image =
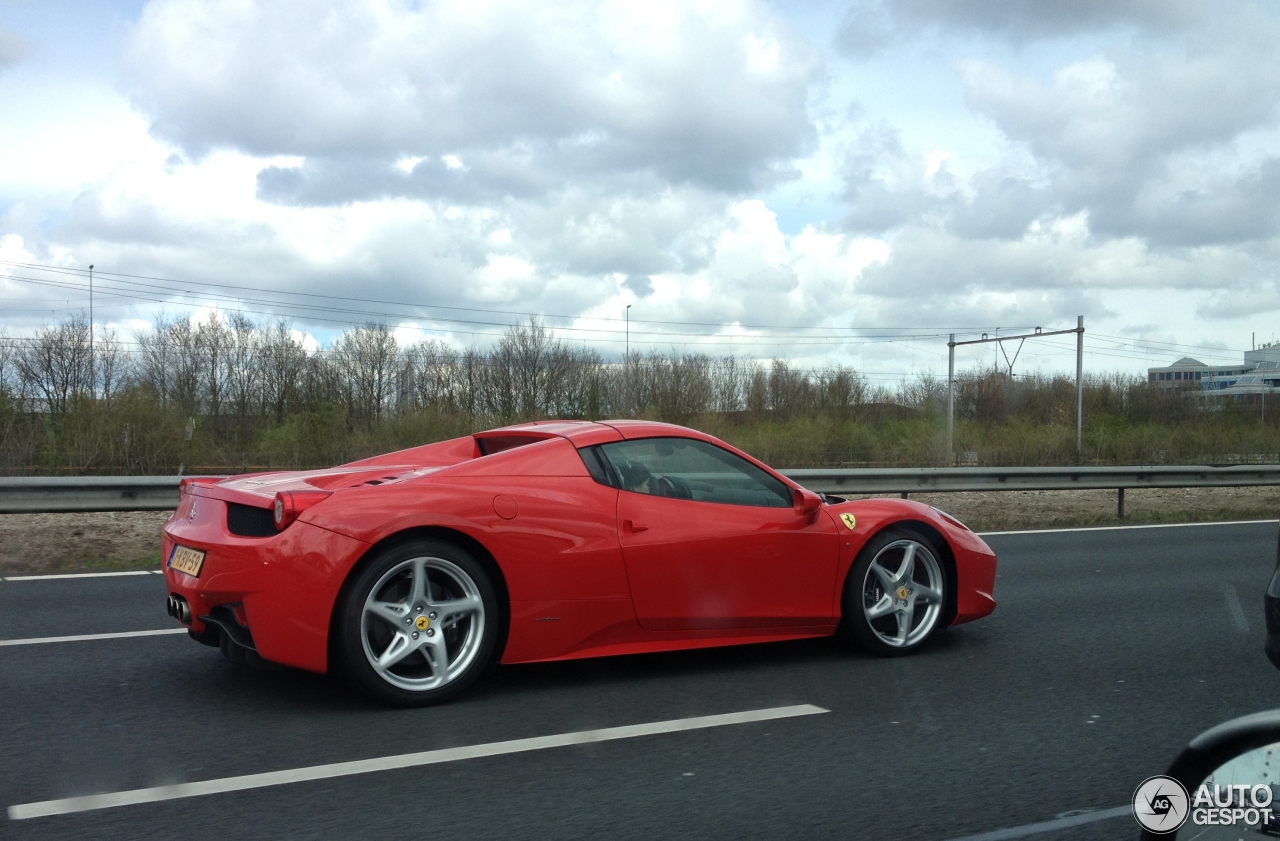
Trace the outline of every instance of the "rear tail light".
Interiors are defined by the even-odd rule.
[[[273,520],[277,530],[282,531],[295,521],[299,515],[312,506],[326,498],[332,493],[328,491],[281,491],[276,495],[273,507]]]

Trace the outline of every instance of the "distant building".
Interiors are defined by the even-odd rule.
[[[1186,392],[1205,397],[1233,397],[1273,393],[1280,390],[1280,344],[1274,343],[1244,353],[1244,361],[1242,365],[1227,366],[1219,365],[1211,366],[1190,357],[1184,357],[1169,366],[1148,368],[1148,383],[1165,392]]]
[[[1156,386],[1160,391],[1199,391],[1204,376],[1214,373],[1207,365],[1191,357],[1183,357],[1169,366],[1148,368],[1149,384]]]
[[[1253,350],[1244,352],[1244,358],[1246,363],[1260,364],[1263,363],[1271,363],[1274,365],[1280,365],[1280,343],[1265,344]]]

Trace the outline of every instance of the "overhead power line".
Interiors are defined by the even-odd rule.
[[[533,313],[541,317],[570,320],[589,319],[595,321],[625,324],[626,318],[545,313],[398,300],[346,296],[203,281],[198,283],[172,278],[95,270],[95,278],[106,277],[121,279],[121,283],[148,281],[206,288],[237,290],[261,294],[271,294],[310,299],[319,299],[459,312],[471,312],[495,315],[509,315],[527,318]],[[812,329],[819,330],[837,329],[864,332],[886,331],[899,332],[910,330],[912,336],[918,335],[918,331],[979,331],[987,328],[976,326],[921,326],[913,328],[891,327],[859,327],[835,328],[828,326],[809,327],[743,324],[736,322],[709,322],[632,318],[630,323],[689,327],[732,328],[767,331]],[[87,270],[33,263],[24,263],[0,260],[1,265],[87,278]],[[170,286],[159,287],[152,284],[137,284],[178,294],[179,290],[172,290]],[[461,319],[461,323],[486,323]],[[326,308],[335,311],[354,311],[348,309]]]
[[[194,283],[174,278],[94,270],[98,294],[118,300],[111,308],[127,307],[131,301],[165,304],[186,301],[188,306],[214,302],[223,310],[261,317],[281,317],[344,327],[358,326],[374,321],[422,331],[494,339],[536,314],[503,309],[348,296],[225,283]],[[942,360],[946,351],[918,344],[944,340],[950,331],[963,336],[993,331],[991,327],[834,327],[826,324],[809,327],[634,318],[631,324],[667,329],[631,330],[637,343],[653,347],[680,346],[692,348],[781,346],[803,348],[868,346],[913,342],[913,354]],[[1090,357],[1150,361],[1158,354],[1185,353],[1222,361],[1234,361],[1242,351],[1210,346],[1152,340],[1091,332],[1086,352]],[[626,320],[614,317],[537,313],[537,317],[575,322],[570,325],[548,325],[555,332],[586,343],[619,344],[623,338]],[[0,264],[44,275],[40,277],[8,273],[0,278],[40,287],[86,293],[87,270],[71,267],[0,260]],[[77,308],[22,307],[8,308],[8,312],[69,312]],[[67,298],[43,298],[23,302],[72,303]],[[368,304],[410,310],[369,309]],[[1075,350],[1049,342],[1044,343],[1062,351]],[[215,289],[249,294],[216,294]],[[516,316],[520,321],[505,320],[501,316]],[[1059,355],[1040,352],[1037,357]],[[1111,346],[1098,347],[1100,340]],[[1013,325],[1003,329],[1025,329]]]

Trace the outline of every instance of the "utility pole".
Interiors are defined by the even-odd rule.
[[[1084,327],[1083,315],[1079,315],[1077,325],[1076,393],[1077,403],[1077,460],[1083,462],[1082,437],[1082,405],[1083,401],[1082,374]]]
[[[947,406],[947,462],[950,467],[954,462],[953,430],[954,416],[954,372],[955,352],[956,340],[953,332],[949,336],[948,346],[949,350],[948,373]]]
[[[1082,417],[1083,395],[1082,378],[1084,321],[1082,315],[1077,317],[1077,328],[1046,332],[1036,326],[1034,333],[991,338],[985,333],[978,339],[957,342],[954,334],[950,334],[949,342],[947,441],[948,460],[953,460],[954,456],[953,432],[954,426],[954,356],[956,346],[990,343],[1000,344],[1000,352],[1004,353],[1002,343],[1006,341],[1019,340],[1019,349],[1026,339],[1073,333],[1077,335],[1076,360],[1076,433],[1078,459],[1082,459]],[[1009,362],[1010,379],[1012,379],[1012,362]],[[1017,352],[1013,358],[1016,362]]]
[[[94,353],[94,341],[93,276],[94,265],[90,263],[89,270],[89,325],[90,329],[89,362],[90,396],[92,400],[96,395],[96,377]]]
[[[628,304],[625,309],[626,333],[624,363],[624,374],[626,386],[627,398],[627,409],[628,413],[632,413],[632,396],[629,350],[629,312],[632,305]]]

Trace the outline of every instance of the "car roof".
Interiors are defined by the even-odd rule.
[[[673,424],[654,421],[624,419],[601,421],[553,420],[524,423],[475,433],[476,438],[501,438],[523,435],[539,438],[562,437],[579,447],[625,439],[656,437],[682,437],[706,440],[711,440],[710,436],[696,430]]]

